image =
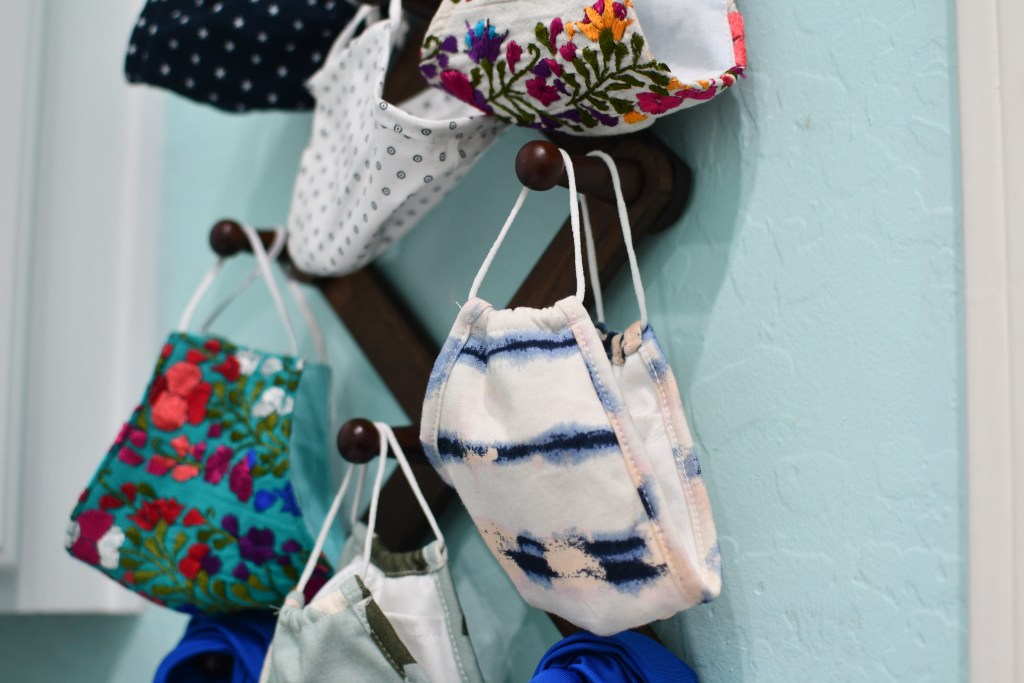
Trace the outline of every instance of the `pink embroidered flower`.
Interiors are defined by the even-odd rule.
[[[247,502],[251,497],[253,493],[253,483],[248,458],[244,458],[238,462],[232,467],[229,479],[229,486],[231,490],[241,502]]]
[[[163,476],[174,467],[177,465],[177,461],[172,457],[160,455],[152,455],[147,466],[146,471],[151,474],[158,476]]]
[[[473,99],[473,88],[467,76],[461,72],[452,70],[448,70],[441,73],[441,79],[442,87],[452,95],[459,99],[468,103],[472,103]]]
[[[519,61],[522,55],[522,49],[514,40],[509,42],[506,48],[506,59],[510,72],[514,74],[516,65]]]
[[[182,504],[172,498],[164,498],[145,502],[135,515],[129,516],[140,528],[146,531],[151,531],[162,520],[169,525],[173,524],[184,508]]]
[[[208,383],[202,382],[202,372],[196,364],[183,361],[172,365],[164,375],[156,380],[150,397],[152,422],[155,427],[164,431],[173,431],[182,427],[186,421],[192,424],[200,424],[205,417],[206,409],[213,387]]]
[[[130,482],[125,482],[127,483],[122,484],[120,488],[121,493],[125,495],[129,502],[134,503],[137,493],[137,489],[136,485]]]
[[[558,62],[553,59],[546,58],[542,61],[544,61],[550,70],[551,73],[558,77],[562,76],[562,67]]]
[[[551,21],[549,32],[549,36],[550,48],[553,52],[556,48],[556,37],[562,33],[564,26],[561,18],[556,18]]]
[[[186,465],[184,464],[174,467],[171,475],[174,480],[180,482],[184,482],[198,476],[200,469],[194,465]]]
[[[183,457],[189,452],[191,445],[187,437],[183,433],[170,441],[171,446],[177,451],[178,455]]]
[[[92,565],[99,565],[108,569],[116,569],[119,564],[119,551],[125,540],[125,536],[121,528],[115,525],[113,516],[107,512],[99,510],[87,510],[69,525],[66,546],[74,556]]]
[[[207,482],[218,484],[222,479],[227,470],[233,455],[233,449],[221,444],[207,460],[204,478]]]
[[[201,461],[205,454],[207,446],[205,442],[200,442],[192,446],[191,450],[191,454],[194,459],[198,461]]]
[[[145,446],[147,439],[146,432],[133,428],[129,430],[128,439],[132,446],[137,448],[141,448]]]
[[[571,63],[576,57],[576,52],[577,48],[573,42],[568,42],[559,48],[559,52],[562,58]]]
[[[543,78],[537,78],[526,80],[526,87],[528,94],[539,101],[546,106],[560,99],[560,95],[555,87],[546,84]]]
[[[644,112],[651,114],[662,114],[675,108],[682,104],[684,98],[674,95],[670,95],[666,96],[651,92],[639,93],[637,97],[639,108]]]
[[[123,446],[118,453],[118,459],[123,462],[131,466],[136,466],[140,464],[144,461],[144,457],[132,449]]]

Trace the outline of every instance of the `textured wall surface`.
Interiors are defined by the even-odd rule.
[[[660,123],[655,130],[696,170],[694,203],[678,226],[641,246],[640,257],[653,323],[676,372],[707,475],[723,550],[724,595],[659,627],[667,642],[697,668],[704,683],[799,681],[948,681],[965,679],[965,563],[960,259],[952,3],[781,1],[745,4],[752,69],[734,93]],[[163,326],[172,325],[207,263],[204,233],[214,219],[231,214],[263,225],[284,219],[296,160],[309,128],[305,116],[230,116],[169,99],[160,313]],[[517,193],[510,159],[530,134],[511,130],[460,188],[382,262],[436,339],[445,335],[480,263]],[[445,518],[457,583],[488,683],[522,683],[555,634],[544,618],[525,608],[462,514]],[[105,673],[89,680],[140,680],[121,669],[172,646],[182,618],[154,610],[139,620],[79,618],[37,624],[34,631],[0,619],[0,660],[43,629],[64,634],[65,642],[83,631],[108,633]],[[481,294],[499,302],[509,295],[565,214],[564,191],[532,196]],[[400,421],[399,412],[346,334],[321,304],[338,382],[335,397],[339,419],[359,415]],[[257,290],[224,320],[224,327],[255,341],[277,324]],[[610,322],[629,322],[635,315],[628,280],[621,279],[611,296]],[[25,669],[25,680],[47,680],[38,667]],[[71,652],[65,671],[78,670]]]

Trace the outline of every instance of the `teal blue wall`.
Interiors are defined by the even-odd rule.
[[[724,595],[661,626],[662,636],[698,668],[704,683],[748,681],[948,681],[966,678],[963,391],[956,95],[951,3],[781,1],[745,5],[752,66],[749,77],[733,93],[660,123],[655,130],[696,170],[694,202],[680,224],[639,248],[653,323],[674,366],[702,457],[723,545]],[[232,117],[169,98],[159,303],[163,328],[170,327],[209,260],[204,237],[213,219],[231,215],[264,225],[283,220],[308,118],[282,115]],[[510,159],[530,134],[511,130],[459,189],[383,261],[384,268],[438,340],[444,336],[480,262],[517,192]],[[545,620],[523,607],[463,516],[446,518],[459,589],[489,683],[522,682],[555,634]],[[0,619],[0,661],[7,663],[28,639],[55,632],[66,648],[65,672],[87,664],[102,672],[87,680],[137,681],[178,638],[182,618],[153,610],[141,618]],[[335,396],[338,418],[360,416],[404,420],[346,334],[320,303],[338,381]],[[496,301],[508,295],[565,214],[563,190],[532,197],[483,293]],[[255,291],[223,322],[236,336],[262,342],[276,322]],[[621,280],[611,296],[610,320],[627,321],[634,315],[629,286]],[[48,680],[39,662],[25,665],[25,680]]]

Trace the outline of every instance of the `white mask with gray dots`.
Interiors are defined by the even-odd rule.
[[[336,41],[322,68],[306,83],[317,102],[310,141],[304,153],[293,194],[289,219],[288,251],[294,264],[304,272],[320,276],[349,274],[369,264],[408,231],[456,185],[501,133],[505,125],[442,91],[430,89],[398,105],[383,100],[384,79],[401,22],[401,0],[392,0],[388,19],[381,19],[378,8],[364,4]],[[365,23],[368,27],[355,37],[356,30]]]

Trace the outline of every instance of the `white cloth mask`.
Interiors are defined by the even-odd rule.
[[[316,683],[322,681],[409,681],[415,683],[483,683],[448,567],[444,539],[389,426],[377,422],[381,437],[381,457],[373,487],[368,526],[356,524],[340,560],[343,568],[319,590],[307,607],[302,594],[356,467],[350,467],[327,516],[313,553],[299,584],[285,602],[260,681],[268,683]],[[392,554],[379,545],[373,535],[389,444],[437,539],[419,551]]]
[[[577,292],[546,309],[495,310],[475,294],[527,193],[525,188],[487,257],[435,365],[423,409],[421,441],[435,468],[457,491],[488,546],[529,604],[560,616],[597,635],[609,635],[666,617],[715,597],[720,591],[720,556],[707,493],[672,371],[650,328],[618,175],[610,157],[596,152],[610,167],[641,319],[621,334],[608,333],[600,321],[596,326],[583,306],[584,284],[579,216],[571,159],[563,152],[569,180]],[[591,257],[591,277],[597,282]]]
[[[401,1],[392,0],[388,18],[381,20],[378,9],[364,4],[336,41],[323,66],[307,83],[317,102],[309,145],[304,153],[294,189],[289,218],[289,255],[301,271],[321,276],[349,274],[365,266],[406,233],[453,188],[497,138],[505,125],[447,94],[430,88],[398,106],[382,99],[385,76],[401,22]],[[360,35],[353,37],[359,25],[370,24]]]

